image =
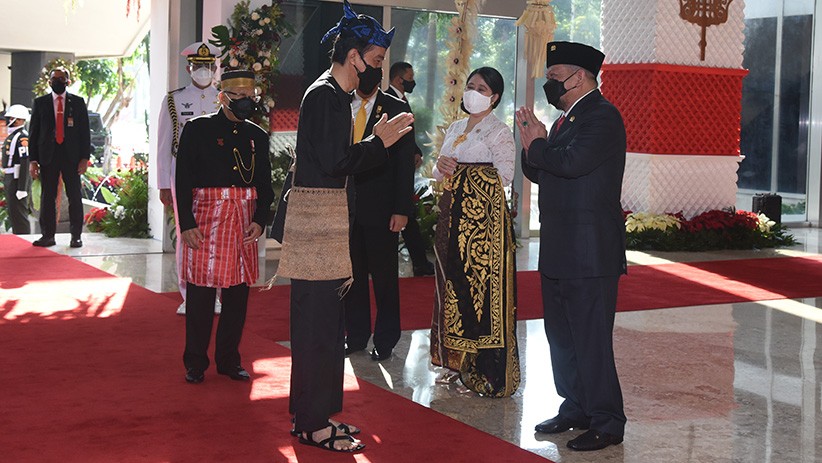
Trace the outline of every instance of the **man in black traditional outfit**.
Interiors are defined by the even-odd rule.
[[[373,17],[355,14],[346,0],[344,4],[344,16],[322,39],[323,43],[334,39],[331,68],[320,76],[307,90],[301,103],[296,148],[297,167],[294,178],[294,186],[322,188],[347,188],[353,194],[353,185],[345,180],[348,176],[368,170],[385,162],[388,157],[387,149],[411,130],[412,114],[402,114],[388,121],[385,114],[374,126],[372,135],[352,145],[351,93],[361,81],[380,71],[367,64],[373,53],[384,54],[393,36],[393,31],[387,33]],[[344,356],[344,304],[338,290],[346,283],[345,279],[323,281],[291,279],[291,347],[292,357],[290,411],[294,417],[294,433],[301,443],[339,452],[355,452],[365,446],[351,435],[360,431],[352,426],[330,421],[329,416],[342,411]],[[322,243],[318,243],[314,252],[325,253]],[[354,204],[349,193],[349,211]]]
[[[182,278],[187,282],[186,313],[186,343],[183,359],[187,372],[184,378],[190,383],[201,383],[209,363],[207,352],[212,329],[217,287],[222,291],[222,310],[216,336],[215,361],[218,373],[239,381],[249,381],[251,376],[240,364],[239,345],[246,316],[249,288],[259,277],[257,240],[265,226],[274,194],[272,189],[268,134],[254,123],[247,121],[255,108],[257,99],[254,75],[251,71],[224,71],[218,100],[223,107],[215,113],[191,119],[183,128],[178,149],[175,181],[178,217],[184,248],[182,252]]]

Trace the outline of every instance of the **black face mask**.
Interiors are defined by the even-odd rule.
[[[49,82],[52,89],[52,90],[55,94],[60,95],[64,93],[66,89],[66,83],[61,81],[53,80]]]
[[[405,93],[412,93],[417,83],[413,80],[409,81],[403,79],[402,84],[403,89]]]
[[[241,120],[248,119],[254,112],[257,108],[257,104],[249,97],[244,97],[235,100],[229,99],[230,102],[229,107],[234,116]]]
[[[361,72],[358,71],[359,83],[358,90],[367,95],[370,95],[380,83],[382,80],[383,75],[382,68],[374,68],[363,60],[366,66],[365,70]]]
[[[543,86],[544,92],[547,100],[551,105],[560,110],[563,110],[559,106],[561,97],[569,91],[564,87],[564,83],[574,75],[572,73],[571,76],[562,81],[554,79],[548,79]]]

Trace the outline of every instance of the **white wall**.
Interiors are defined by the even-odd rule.
[[[11,64],[11,53],[0,53],[0,102],[4,102],[9,105],[12,104],[10,99],[11,89],[11,72],[9,68]],[[2,109],[2,104],[0,104],[0,109]]]

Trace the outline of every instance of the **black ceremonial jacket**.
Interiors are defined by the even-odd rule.
[[[186,123],[181,134],[177,155],[175,181],[179,224],[182,231],[197,227],[192,210],[193,202],[192,189],[212,187],[255,187],[257,194],[256,208],[253,221],[265,229],[270,207],[274,197],[274,193],[271,184],[271,166],[269,158],[269,135],[260,127],[250,121],[234,122],[228,119],[222,109],[215,113],[195,118]],[[233,152],[236,147],[242,162],[247,166],[252,165],[252,150],[254,153],[254,173],[252,178],[246,173],[244,179],[239,169]]]

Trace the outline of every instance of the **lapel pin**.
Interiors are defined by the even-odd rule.
[[[218,138],[217,141],[218,146],[224,146],[224,139],[222,138]]]
[[[575,116],[571,116],[569,119],[570,122],[574,122],[575,118]]]

